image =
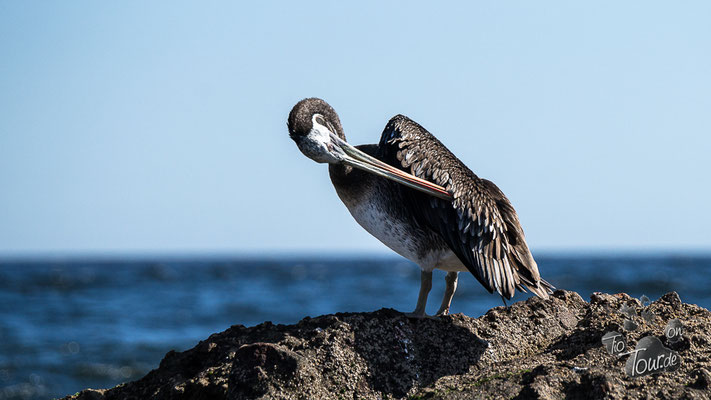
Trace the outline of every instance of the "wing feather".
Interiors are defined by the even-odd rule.
[[[490,292],[496,291],[503,297],[509,299],[514,295],[516,289],[523,291],[527,288],[537,295],[546,298],[554,287],[540,277],[538,267],[529,250],[515,210],[503,193],[492,182],[478,177],[460,161],[438,140],[420,125],[401,114],[390,120],[383,133],[379,146],[381,159],[416,176],[444,187],[452,196],[452,200],[448,201],[426,195],[403,186],[404,196],[419,220],[438,233],[482,285]]]

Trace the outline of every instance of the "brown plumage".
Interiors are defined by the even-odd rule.
[[[497,291],[503,298],[510,299],[517,289],[524,291],[524,286],[540,297],[546,298],[552,286],[540,277],[536,263],[529,250],[517,215],[511,203],[493,182],[478,177],[446,148],[440,141],[421,126],[405,116],[399,115],[391,119],[384,130],[379,145],[381,159],[391,165],[396,166],[416,176],[443,186],[452,196],[451,203],[407,188],[402,188],[407,194],[404,198],[409,202],[408,207],[420,221],[439,234],[468,269],[489,292]]]

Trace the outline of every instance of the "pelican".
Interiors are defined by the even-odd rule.
[[[330,178],[338,195],[358,224],[392,250],[418,265],[421,270],[421,282],[416,308],[409,316],[424,317],[427,300],[432,284],[433,269],[446,271],[446,288],[437,316],[448,315],[460,271],[470,271],[489,293],[497,292],[503,299],[511,299],[517,290],[525,292],[526,288],[541,298],[547,298],[554,287],[540,277],[537,265],[527,245],[517,214],[508,199],[493,182],[478,177],[427,130],[406,116],[397,115],[389,120],[378,143],[355,146],[348,144],[338,115],[329,104],[319,98],[307,98],[297,103],[290,112],[287,123],[289,134],[303,154],[316,162],[328,164]]]

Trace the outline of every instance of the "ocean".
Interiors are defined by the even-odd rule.
[[[169,258],[76,260],[58,259],[39,261],[0,261],[0,399],[47,399],[72,394],[84,388],[105,388],[141,377],[156,367],[168,350],[187,350],[213,333],[222,331],[235,324],[250,326],[266,321],[289,324],[306,317],[338,312],[372,311],[382,308],[413,311],[419,287],[419,268],[404,259],[392,257],[252,257],[248,258]],[[683,301],[711,308],[711,256],[606,256],[551,255],[536,257],[543,276],[558,288],[577,291],[587,300],[592,292],[625,292],[635,297],[646,295],[653,300],[670,291],[677,291]],[[488,294],[470,274],[462,272],[451,311],[476,317],[503,303],[498,296]],[[444,288],[444,272],[436,271],[427,312],[437,311]],[[512,301],[523,301],[529,295],[519,294]]]

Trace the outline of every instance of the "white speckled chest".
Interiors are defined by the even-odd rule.
[[[388,247],[400,255],[416,263],[424,270],[432,270],[436,268],[451,271],[463,271],[467,268],[462,264],[452,251],[447,248],[443,249],[423,249],[423,243],[418,242],[418,235],[413,230],[412,225],[394,216],[388,211],[389,205],[380,203],[388,198],[379,196],[375,193],[368,193],[362,198],[366,201],[353,201],[350,197],[339,195],[351,214],[358,224]]]
[[[346,204],[351,214],[358,223],[368,232],[379,240],[388,247],[402,256],[414,262],[418,262],[419,258],[417,254],[417,245],[407,230],[408,226],[401,221],[393,219],[391,215],[384,211],[382,206],[376,202],[370,201],[365,201],[355,204]]]

